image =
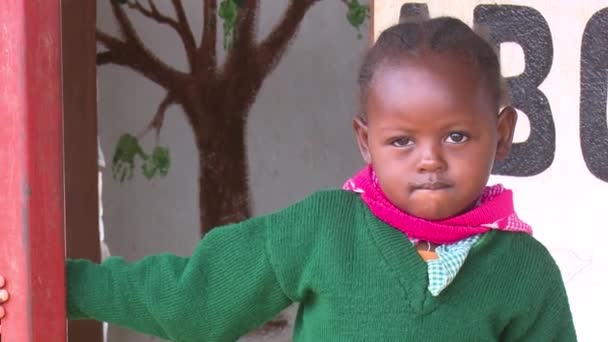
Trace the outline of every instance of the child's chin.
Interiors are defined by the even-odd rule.
[[[411,215],[428,221],[439,221],[447,219],[458,215],[458,212],[453,212],[449,210],[446,210],[446,204],[442,205],[439,203],[436,205],[428,205],[432,203],[427,203],[423,207],[417,208],[412,208],[407,212]]]
[[[426,220],[431,221],[438,221],[447,219],[456,215],[453,213],[447,212],[438,208],[439,209],[426,209],[414,210],[410,212],[410,215]]]
[[[419,200],[420,206],[409,207],[408,214],[427,220],[432,221],[437,221],[447,219],[454,216],[458,215],[458,211],[450,210],[449,200],[445,199],[433,198],[433,196],[429,196],[429,198]]]

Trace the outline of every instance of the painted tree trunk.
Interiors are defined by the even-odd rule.
[[[217,99],[213,101],[202,100],[198,98],[198,106],[183,105],[184,110],[196,110],[196,113],[187,113],[187,117],[200,119],[192,124],[198,151],[199,165],[198,191],[199,191],[200,224],[201,236],[216,227],[245,220],[251,216],[250,191],[248,180],[248,167],[246,145],[245,146],[247,112],[249,108],[222,108],[226,102]]]
[[[246,123],[250,106],[258,92],[260,85],[256,85],[251,91],[227,92],[224,88],[224,93],[234,94],[241,93],[240,101],[227,101],[222,95],[214,96],[209,96],[213,91],[207,92],[193,91],[191,96],[182,100],[183,108],[191,122],[193,129],[199,154],[199,198],[201,235],[205,235],[210,230],[219,226],[238,222],[251,217],[251,201],[248,172],[248,162],[246,144]],[[285,329],[289,324],[281,314],[255,331],[250,335],[263,335]],[[244,92],[252,97],[246,100]]]

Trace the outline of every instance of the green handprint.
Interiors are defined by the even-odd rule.
[[[167,147],[156,146],[151,155],[145,162],[142,166],[142,170],[144,175],[148,180],[153,179],[157,171],[161,177],[165,177],[168,173],[168,170],[170,166],[170,160],[169,151]]]
[[[348,21],[351,25],[357,29],[358,33],[358,38],[361,39],[362,35],[360,29],[361,27],[369,16],[369,6],[365,5],[361,5],[358,0],[351,0],[348,4],[348,11],[346,16]]]
[[[237,14],[238,12],[238,7],[242,6],[242,2],[235,0],[222,0],[218,13],[219,17],[223,20],[224,38],[224,49],[230,48],[232,44],[234,32],[234,29],[236,25]]]
[[[139,144],[137,137],[127,133],[121,136],[115,150],[112,162],[112,166],[113,178],[123,183],[125,179],[129,180],[132,179],[135,166],[135,157],[139,156],[139,157],[146,161],[148,157],[144,152]]]

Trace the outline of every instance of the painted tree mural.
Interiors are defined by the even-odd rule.
[[[201,0],[203,24],[199,30],[201,38],[198,44],[188,20],[181,0],[170,0],[175,14],[169,15],[160,11],[154,0],[149,0],[144,4],[138,0],[109,0],[120,31],[120,37],[114,37],[97,29],[97,41],[106,49],[97,55],[97,65],[114,64],[130,68],[163,88],[166,93],[146,128],[138,135],[124,134],[119,140],[113,158],[113,176],[122,181],[133,177],[136,161],[141,160],[143,174],[148,178],[166,175],[170,164],[168,147],[157,146],[149,154],[138,144],[141,136],[153,130],[158,135],[162,127],[166,110],[172,104],[179,105],[192,128],[198,152],[199,170],[199,198],[201,235],[216,226],[240,221],[249,217],[251,213],[248,167],[245,142],[248,113],[265,79],[275,68],[296,34],[300,24],[311,7],[322,0],[290,0],[286,10],[270,34],[259,41],[256,36],[256,24],[260,8],[260,0]],[[143,44],[128,15],[127,11],[134,11],[175,31],[182,41],[189,66],[189,72],[182,72],[162,61]],[[347,21],[359,31],[369,15],[369,8],[356,0],[339,0],[345,5]],[[221,41],[227,54],[222,64],[218,63],[218,22],[223,25]]]

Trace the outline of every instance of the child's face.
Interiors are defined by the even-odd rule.
[[[366,105],[367,123],[355,118],[354,125],[361,151],[365,160],[373,165],[383,191],[391,202],[409,214],[429,220],[438,220],[457,215],[471,208],[479,197],[488,180],[494,160],[505,158],[510,148],[517,113],[509,106],[498,115],[495,102],[476,68],[465,59],[453,54],[429,53],[380,67],[375,73],[370,85]]]

